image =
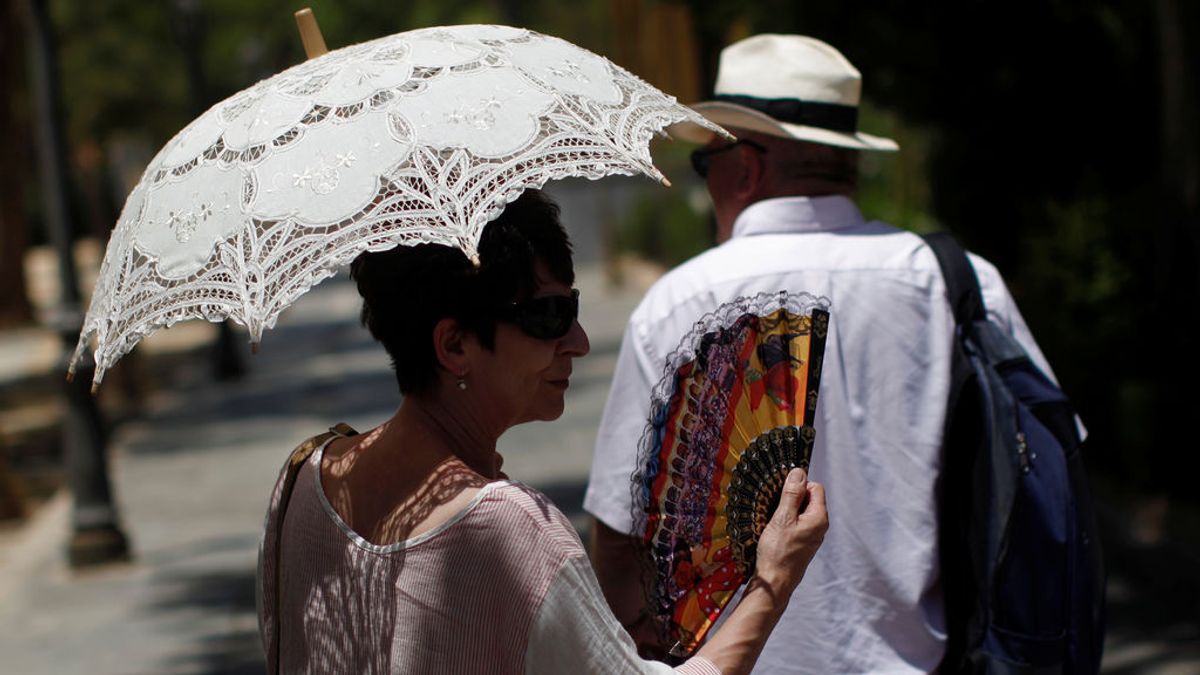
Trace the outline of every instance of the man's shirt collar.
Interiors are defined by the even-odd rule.
[[[742,211],[736,219],[732,231],[732,238],[763,234],[827,231],[862,225],[865,220],[852,199],[839,195],[817,197],[807,197],[799,196],[768,199],[754,203]]]

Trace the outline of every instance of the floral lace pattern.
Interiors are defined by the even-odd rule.
[[[673,123],[690,122],[725,133],[677,101],[601,57],[559,39],[518,28],[479,25],[425,28],[347,47],[290,68],[219,103],[179,132],[155,157],[128,198],[106,251],[71,369],[95,337],[96,384],[107,369],[153,330],[187,319],[233,320],[245,326],[256,344],[288,305],[364,251],[387,249],[399,244],[438,243],[459,247],[472,257],[483,226],[525,190],[553,179],[642,173],[664,181],[650,159],[649,140]]]

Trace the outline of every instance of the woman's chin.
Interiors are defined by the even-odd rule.
[[[547,422],[556,420],[561,417],[565,409],[565,402],[561,396],[552,401],[546,401],[530,410],[528,417],[528,421],[540,421]]]

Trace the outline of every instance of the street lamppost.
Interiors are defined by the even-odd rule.
[[[59,72],[53,32],[45,0],[26,0],[25,7],[29,30],[30,84],[35,103],[36,149],[40,186],[46,226],[57,253],[61,291],[59,301],[50,322],[63,341],[63,357],[60,370],[64,375],[83,323],[82,300],[74,263],[69,210],[69,174],[62,128]],[[63,451],[68,483],[73,495],[72,534],[67,548],[70,565],[77,567],[127,559],[129,555],[128,541],[118,525],[116,510],[112,500],[105,450],[106,434],[101,414],[89,388],[94,364],[89,353],[77,366],[75,380],[64,383]]]

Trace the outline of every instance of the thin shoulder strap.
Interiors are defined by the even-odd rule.
[[[327,431],[305,441],[292,452],[286,466],[277,513],[275,517],[274,572],[274,606],[272,631],[274,640],[272,659],[273,667],[277,673],[279,666],[279,651],[281,642],[280,627],[280,603],[281,593],[280,586],[283,524],[289,502],[300,467],[305,463],[315,450],[321,447],[334,436],[357,436],[357,431],[345,423],[338,423]]]
[[[310,457],[315,450],[321,447],[334,436],[352,436],[357,435],[357,431],[345,423],[339,423],[325,432],[309,439],[296,448],[289,458],[286,476],[279,508],[278,522],[282,523],[300,466]]]
[[[986,318],[986,312],[977,276],[964,250],[952,234],[945,231],[921,235],[936,255],[946,283],[948,295],[957,323],[963,325]]]

